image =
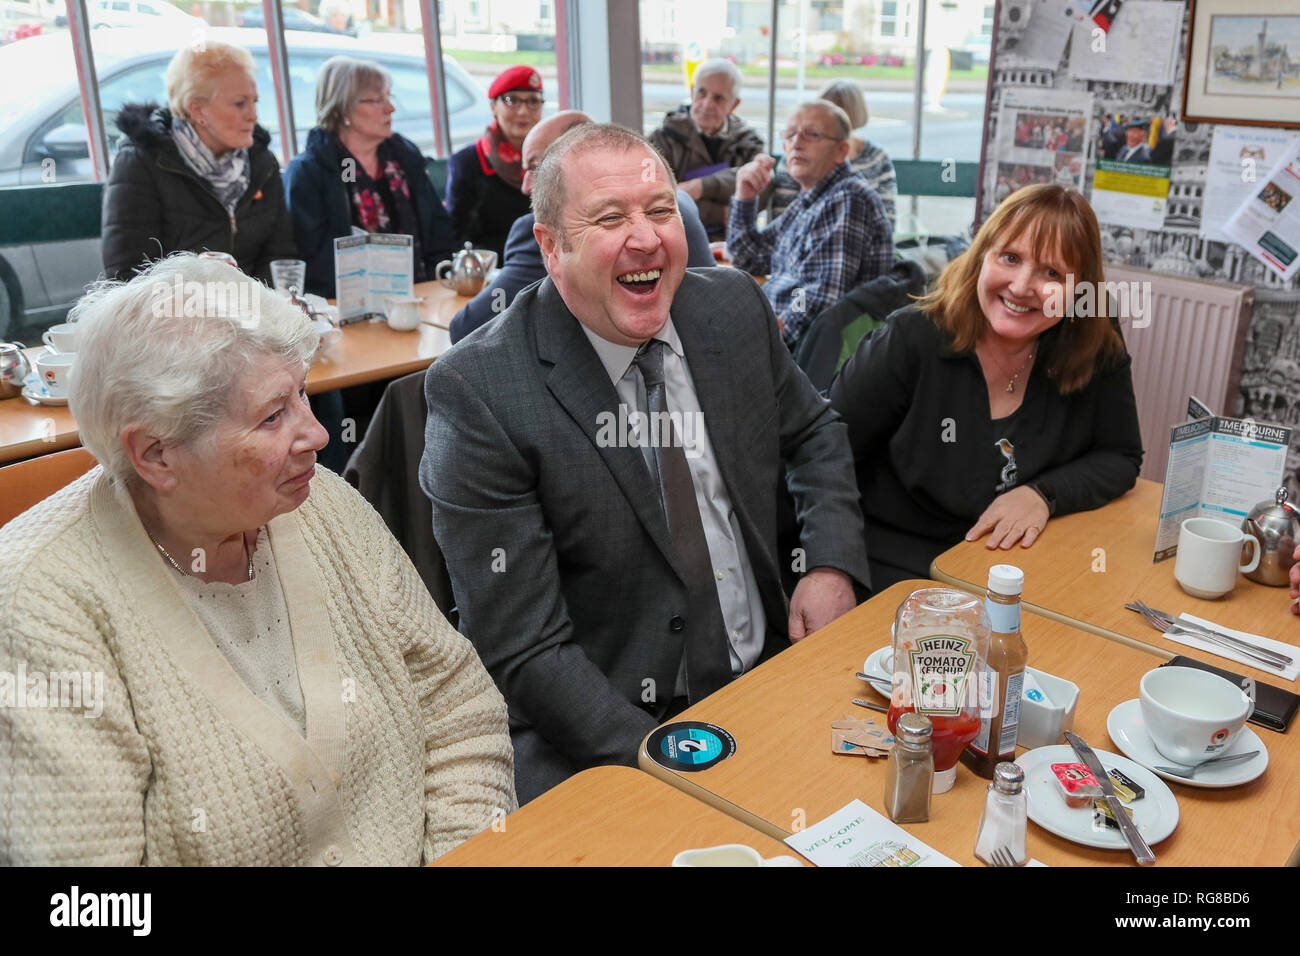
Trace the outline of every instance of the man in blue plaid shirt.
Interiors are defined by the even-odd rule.
[[[782,325],[783,340],[793,352],[809,321],[855,287],[889,271],[893,261],[892,228],[878,196],[848,162],[850,127],[847,115],[836,105],[820,99],[799,105],[782,135],[787,165],[801,192],[782,214],[762,230],[756,224],[756,200],[771,178],[774,160],[764,153],[740,169],[731,203],[726,246],[733,265],[755,274],[769,274],[764,288]]]

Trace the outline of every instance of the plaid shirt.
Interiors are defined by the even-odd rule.
[[[726,249],[734,265],[750,272],[769,276],[764,288],[782,325],[783,340],[793,352],[808,322],[857,285],[889,272],[893,261],[892,228],[878,196],[846,161],[811,189],[801,192],[778,218],[761,230],[756,225],[756,201],[731,200]]]

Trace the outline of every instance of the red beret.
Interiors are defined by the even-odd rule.
[[[542,79],[539,72],[530,66],[522,65],[517,65],[502,71],[493,81],[488,91],[489,99],[494,99],[504,93],[514,90],[532,90],[542,92]]]

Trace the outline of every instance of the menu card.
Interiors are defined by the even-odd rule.
[[[960,865],[914,837],[860,800],[856,799],[837,812],[800,832],[787,837],[784,842],[819,867],[932,867]]]
[[[339,325],[359,321],[371,315],[386,314],[385,298],[391,296],[404,297],[413,295],[413,236],[399,234],[358,233],[334,240],[337,303],[339,311]]]
[[[1283,479],[1287,452],[1293,431],[1289,427],[1210,415],[1208,407],[1193,396],[1189,401],[1189,422],[1171,428],[1170,447],[1152,562],[1160,562],[1176,555],[1180,524],[1188,518],[1203,516],[1217,518],[1237,526],[1260,501],[1272,500]]]

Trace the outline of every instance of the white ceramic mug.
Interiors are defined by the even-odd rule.
[[[1174,574],[1176,580],[1187,593],[1203,599],[1217,599],[1231,592],[1235,586],[1238,572],[1250,572],[1258,567],[1260,556],[1259,541],[1235,526],[1212,518],[1198,517],[1185,520],[1181,525]],[[1251,559],[1246,564],[1240,564],[1243,542],[1249,542],[1253,551]]]
[[[801,867],[802,863],[794,857],[786,855],[765,859],[754,849],[746,845],[733,844],[706,848],[686,850],[676,855],[671,865],[677,867]]]
[[[1141,678],[1139,702],[1145,728],[1157,750],[1170,760],[1183,765],[1192,765],[1227,752],[1254,710],[1254,701],[1240,688],[1220,676],[1194,668],[1165,666],[1150,671]]]
[[[54,398],[66,398],[70,373],[76,357],[74,353],[65,353],[45,351],[39,354],[35,360],[36,370],[45,394]]]
[[[419,297],[390,297],[385,300],[387,308],[387,323],[392,330],[405,332],[417,329],[421,320],[420,304],[424,301]]]
[[[42,340],[46,347],[55,352],[66,353],[75,353],[77,346],[77,336],[78,326],[74,323],[62,323],[50,327],[42,336]]]

